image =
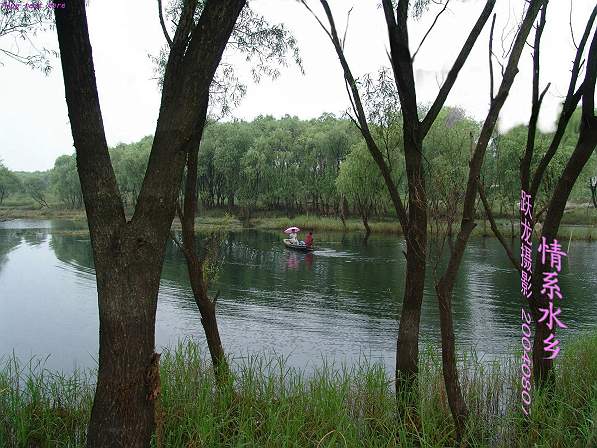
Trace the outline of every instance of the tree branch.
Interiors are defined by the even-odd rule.
[[[549,83],[541,95],[539,95],[540,69],[540,47],[542,34],[546,21],[546,15],[547,3],[542,8],[539,22],[535,32],[533,49],[533,70],[532,93],[532,108],[527,131],[527,139],[524,153],[520,163],[520,171],[521,189],[528,193],[529,189],[529,179],[532,159],[534,151],[536,131],[539,113],[544,94],[549,86]]]
[[[571,36],[573,44],[578,51],[578,47],[575,41],[574,33],[572,25],[572,0],[570,0],[569,24]]]
[[[346,25],[344,33],[342,40],[342,49],[343,51],[345,46],[347,34],[349,23],[350,15],[353,9],[351,6],[347,14],[347,18]]]
[[[446,79],[441,88],[434,102],[421,123],[421,135],[425,136],[428,132],[444,104],[450,91],[454,84],[460,71],[467,59],[475,43],[490,15],[497,0],[487,0],[486,4],[463,46],[457,58],[449,72]]]
[[[515,268],[520,272],[522,272],[522,268],[520,262],[516,258],[505,240],[497,225],[490,206],[485,195],[484,186],[482,182],[479,182],[479,195],[483,204],[486,214],[491,226],[491,228],[494,234],[503,247],[508,257]]]
[[[327,0],[320,0],[325,12],[330,28],[329,32],[306,3],[305,0],[300,1],[311,13],[316,19],[331,40],[343,70],[344,77],[346,85],[350,90],[349,96],[361,133],[374,160],[379,168],[390,195],[402,228],[405,233],[408,225],[408,220],[405,209],[391,174],[381,152],[372,136],[361,99],[356,81],[352,73],[345,56],[337,32],[333,16]]]
[[[575,91],[576,85],[582,64],[581,58],[595,20],[597,16],[597,4],[593,10],[587,22],[583,35],[579,44],[573,64],[569,86],[562,108],[555,133],[548,149],[541,159],[533,175],[529,192],[532,201],[535,198],[547,167],[553,158],[560,144],[569,121],[581,98],[583,90],[584,83]]]
[[[162,2],[161,0],[157,0],[158,6],[159,19],[164,36],[169,46],[171,50],[173,46],[173,43],[169,35],[166,27],[164,21],[162,7]]]
[[[411,61],[415,61],[414,60],[417,54],[421,48],[424,42],[432,30],[442,13],[446,10],[450,0],[446,0],[446,1],[443,8],[436,16],[433,22],[430,27],[425,34],[411,58]]]
[[[489,63],[490,85],[490,104],[494,98],[494,82],[493,65],[492,61],[493,57],[493,52],[492,48],[493,44],[493,38],[495,22],[496,18],[495,12],[493,15],[491,27],[490,31],[489,44]]]

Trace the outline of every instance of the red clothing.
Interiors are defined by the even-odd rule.
[[[311,247],[313,243],[313,236],[310,234],[308,234],[305,239],[305,242],[306,246]]]

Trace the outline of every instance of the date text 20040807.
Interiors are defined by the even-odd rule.
[[[5,1],[0,2],[0,11],[3,12],[23,10],[27,10],[56,9],[64,9],[67,5],[63,2],[58,3],[52,2],[44,2],[34,1],[23,3],[19,1]]]

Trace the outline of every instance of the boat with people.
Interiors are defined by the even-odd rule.
[[[314,250],[313,243],[313,239],[312,232],[309,233],[305,241],[299,241],[296,235],[300,232],[300,228],[295,226],[285,229],[284,233],[289,235],[290,237],[282,240],[285,246],[290,249],[306,252],[310,252]]]
[[[305,252],[315,251],[314,247],[310,246],[307,246],[304,241],[299,241],[297,245],[297,243],[293,243],[290,239],[283,239],[282,241],[287,248]]]

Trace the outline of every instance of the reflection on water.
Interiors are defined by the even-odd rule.
[[[228,235],[223,250],[225,261],[215,289],[219,289],[218,311],[223,342],[227,350],[237,356],[254,351],[272,351],[287,356],[291,366],[318,365],[322,355],[350,362],[363,355],[393,367],[398,314],[403,290],[404,255],[401,239],[390,236],[372,236],[364,247],[359,235],[317,234],[318,249],[311,254],[286,250],[276,233],[246,231]],[[52,221],[18,221],[3,223],[0,229],[0,355],[14,352],[23,357],[51,354],[48,367],[70,369],[74,366],[92,366],[96,357],[98,324],[95,282],[92,253],[88,238],[78,232],[68,235],[63,229],[80,229],[81,224]],[[472,240],[465,256],[454,295],[454,319],[459,348],[475,347],[486,356],[506,354],[519,346],[520,323],[519,279],[496,240]],[[156,336],[158,346],[168,345],[183,337],[194,336],[203,344],[202,327],[190,290],[184,260],[171,244],[167,249],[158,304]],[[572,333],[593,327],[596,321],[597,274],[592,268],[597,261],[596,243],[573,242],[560,278],[564,295],[562,316],[569,329],[558,334],[564,342]],[[435,344],[439,341],[438,313],[433,287],[433,273],[430,268],[424,298],[421,331],[423,341]]]

